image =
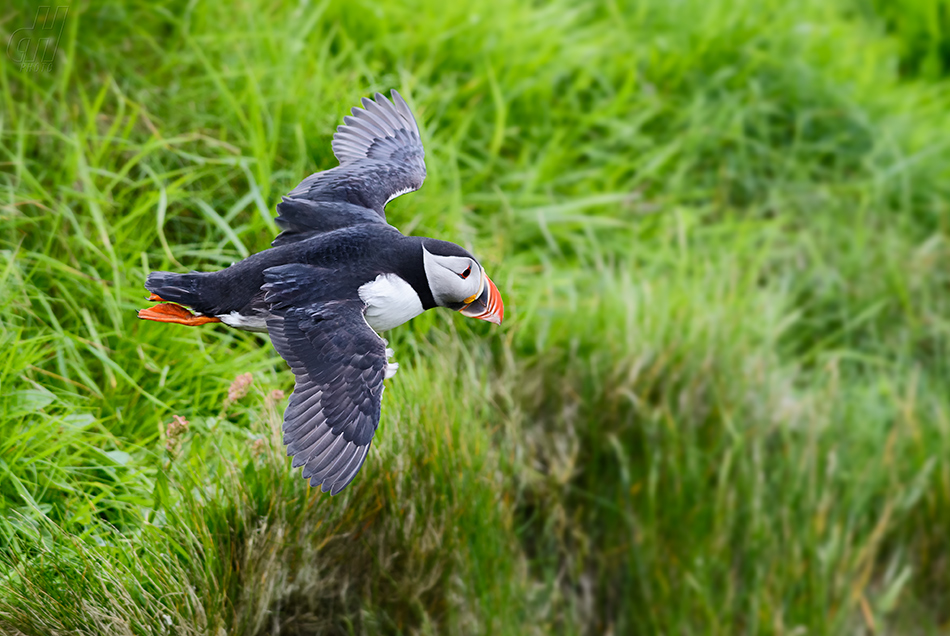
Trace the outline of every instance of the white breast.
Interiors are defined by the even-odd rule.
[[[376,332],[387,330],[402,324],[419,315],[424,311],[421,301],[413,288],[405,280],[394,274],[387,273],[379,275],[372,281],[361,286],[358,291],[361,299],[366,305],[365,316],[367,322]]]

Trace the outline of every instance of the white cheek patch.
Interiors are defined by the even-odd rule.
[[[478,291],[480,280],[478,276],[470,275],[463,279],[461,275],[466,268],[472,267],[475,273],[479,266],[469,257],[433,255],[423,247],[423,263],[428,283],[434,299],[439,306],[446,306],[461,302]]]

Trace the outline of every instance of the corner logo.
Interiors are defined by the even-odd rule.
[[[53,62],[65,24],[68,8],[64,6],[56,7],[55,12],[51,6],[42,6],[37,8],[32,25],[18,29],[11,36],[6,49],[7,55],[13,62],[19,65],[20,71],[31,72],[51,72]]]

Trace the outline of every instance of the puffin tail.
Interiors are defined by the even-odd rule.
[[[151,293],[149,300],[162,303],[139,311],[137,316],[141,319],[194,326],[214,322],[221,322],[217,317],[193,314],[188,308],[200,303],[198,290],[199,281],[203,274],[196,272],[185,274],[178,274],[167,272],[152,272],[147,277],[145,286]]]
[[[196,272],[181,274],[159,271],[149,273],[145,283],[146,289],[159,299],[151,298],[151,300],[160,300],[190,307],[200,304],[198,291],[200,278],[203,274]]]

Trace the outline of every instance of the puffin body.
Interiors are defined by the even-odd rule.
[[[366,98],[334,135],[333,150],[342,165],[307,177],[277,205],[277,222],[282,231],[269,248],[220,271],[204,273],[151,272],[144,283],[157,305],[140,311],[139,318],[194,326],[214,322],[249,331],[268,332],[276,350],[290,365],[297,381],[284,415],[283,431],[287,452],[311,484],[335,495],[352,481],[364,462],[379,422],[383,380],[394,375],[397,365],[388,362],[392,352],[378,333],[402,324],[430,308],[447,307],[468,316],[500,324],[504,307],[498,290],[472,255],[454,243],[423,237],[405,236],[386,222],[384,207],[394,197],[420,188],[425,177],[424,153],[415,119],[402,97],[393,89],[391,102],[377,92],[374,101]]]

